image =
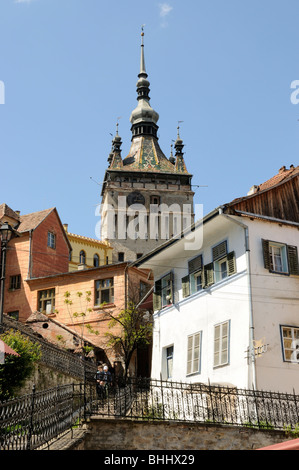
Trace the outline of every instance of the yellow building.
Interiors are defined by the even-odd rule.
[[[72,251],[69,263],[69,271],[74,271],[80,269],[96,267],[112,263],[112,255],[113,247],[107,242],[71,233],[68,232],[68,225],[64,223],[64,228],[67,234],[70,243],[72,247]]]

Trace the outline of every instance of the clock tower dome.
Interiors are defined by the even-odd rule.
[[[118,124],[108,160],[108,167],[105,174],[102,190],[101,215],[101,240],[107,240],[114,248],[114,262],[121,261],[133,261],[160,245],[168,239],[179,235],[184,228],[193,222],[193,194],[191,184],[192,176],[187,170],[183,155],[183,142],[178,131],[174,146],[175,154],[167,158],[159,146],[157,132],[159,115],[150,105],[148,76],[146,72],[144,53],[144,34],[142,30],[141,39],[141,49],[140,70],[137,83],[137,105],[130,115],[132,137],[130,150],[127,156],[121,157],[121,138],[118,133]]]

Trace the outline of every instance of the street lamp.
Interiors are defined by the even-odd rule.
[[[0,228],[1,255],[1,261],[0,294],[0,333],[2,333],[3,327],[3,317],[4,297],[5,274],[6,266],[6,259],[7,245],[11,238],[14,230],[7,222],[4,222]]]

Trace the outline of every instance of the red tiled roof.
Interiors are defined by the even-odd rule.
[[[0,205],[0,219],[6,216],[16,220],[17,221],[21,220],[19,214],[12,210],[7,204],[4,203]]]
[[[20,224],[17,228],[18,232],[27,232],[27,231],[35,229],[46,217],[46,216],[50,214],[54,208],[50,208],[52,209],[43,210],[38,212],[31,213],[26,215],[21,215],[20,218]]]
[[[280,168],[279,172],[268,180],[263,183],[259,185],[253,186],[246,196],[239,197],[231,201],[228,205],[233,205],[243,201],[249,198],[253,197],[261,192],[269,189],[299,174],[299,166],[295,167],[291,165],[289,170],[284,166]]]
[[[277,175],[274,176],[265,182],[259,185],[257,188],[260,191],[267,189],[276,185],[282,182],[290,177],[294,176],[299,173],[299,166],[295,167],[291,164],[290,169],[286,169],[286,167],[285,166],[281,167]]]

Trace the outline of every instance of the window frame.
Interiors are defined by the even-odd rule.
[[[213,275],[215,283],[220,282],[224,280],[237,273],[235,252],[233,251],[230,252],[228,249],[228,240],[226,239],[219,243],[218,243],[212,247],[213,267]],[[222,270],[222,266],[226,266],[223,272]]]
[[[47,246],[52,249],[56,249],[56,234],[52,231],[49,230],[48,232],[47,239]]]
[[[99,267],[100,265],[100,257],[98,253],[94,253],[93,258],[93,266],[95,267]]]
[[[94,289],[94,304],[97,308],[103,304],[114,304],[114,278],[112,277],[113,278],[109,278],[99,279],[95,280]],[[102,296],[104,291],[105,292],[108,291],[109,293],[109,300],[103,300]],[[108,281],[110,281],[110,285],[106,286],[102,284]]]
[[[87,265],[86,264],[86,254],[85,250],[80,250],[79,255],[79,264]]]
[[[204,274],[202,269],[198,271],[196,271],[194,272],[189,275],[190,291],[190,295],[195,294],[203,290],[204,286]],[[201,278],[200,286],[198,289],[198,286],[197,281],[199,277]]]
[[[270,241],[269,244],[269,248],[270,266],[271,272],[281,274],[289,274],[288,260],[287,253],[287,248],[286,244],[279,243]],[[279,250],[279,254],[278,254],[274,252],[275,248]],[[279,263],[275,260],[279,256],[280,261]],[[278,269],[278,264],[280,264],[281,269]]]
[[[200,374],[201,370],[201,354],[202,334],[202,330],[187,336],[187,353],[186,376],[190,376]],[[198,338],[198,344],[195,350],[195,340],[197,336]],[[197,359],[195,356],[195,352],[197,348],[198,350],[198,355]],[[198,363],[197,367],[195,370],[194,366],[196,360]],[[190,349],[189,344],[189,343],[192,338],[192,344]],[[191,348],[191,359],[189,359],[189,352]],[[190,369],[192,370],[188,370],[189,365],[190,363]]]
[[[21,289],[21,274],[16,274],[18,275],[14,275],[10,276],[9,285],[9,291],[13,291]]]
[[[170,345],[166,347],[165,348],[166,367],[166,376],[167,380],[172,379],[173,377],[174,350],[174,345]],[[171,350],[171,353],[167,352]]]
[[[173,277],[172,272],[169,272],[169,273],[162,277],[161,280],[161,308],[165,308],[173,304]],[[163,282],[168,282],[164,285],[163,287]],[[169,296],[171,297],[168,301],[167,297]],[[169,278],[169,281],[167,281],[167,278]]]
[[[43,313],[49,315],[49,314],[53,314],[55,310],[55,286],[54,288],[44,289],[38,291],[37,300],[37,308],[38,312]],[[46,311],[49,309],[47,307],[49,304],[50,301],[51,309],[50,307],[50,312]],[[41,299],[42,293],[43,293],[47,293],[47,295],[44,295]],[[46,307],[41,309],[41,305],[46,305],[44,306]]]
[[[227,320],[214,325],[214,329],[213,352],[213,367],[214,369],[227,366],[230,364],[230,320]],[[219,347],[216,351],[216,340],[218,339],[216,336],[216,328],[220,328],[219,339]],[[224,327],[228,328],[226,334],[223,334]],[[218,364],[216,361],[216,353],[219,357]],[[225,360],[222,360],[222,356],[225,351]],[[225,346],[225,339],[226,337],[226,347],[223,347],[223,343]]]
[[[173,271],[170,271],[155,281],[154,287],[153,300],[153,307],[154,311],[156,311],[172,306],[174,303],[174,276]],[[166,303],[164,303],[163,292],[168,286],[170,290],[170,291],[168,295],[170,295],[170,300]],[[169,275],[170,280],[169,285],[164,286],[162,287],[163,280],[168,277]],[[165,298],[166,300],[166,295]]]
[[[262,243],[262,248],[264,264],[264,268],[270,272],[274,274],[285,275],[299,275],[299,266],[298,251],[298,247],[293,245],[289,245],[286,243],[271,240],[267,239],[261,239]],[[277,270],[273,264],[272,255],[270,252],[270,247],[278,247],[283,250],[282,263],[284,270]]]
[[[283,361],[287,363],[298,364],[299,364],[299,327],[288,325],[280,325],[281,340]],[[290,353],[292,357],[292,354],[296,351],[298,351],[298,356],[297,360],[292,360],[292,358],[288,359],[286,353],[286,351],[293,351]],[[291,340],[291,346],[293,342],[297,342],[297,343],[296,347],[288,347],[287,348],[285,344],[287,339]],[[284,336],[284,331],[282,330],[291,330],[291,337]],[[293,333],[297,330],[298,337],[296,338],[294,334]]]

